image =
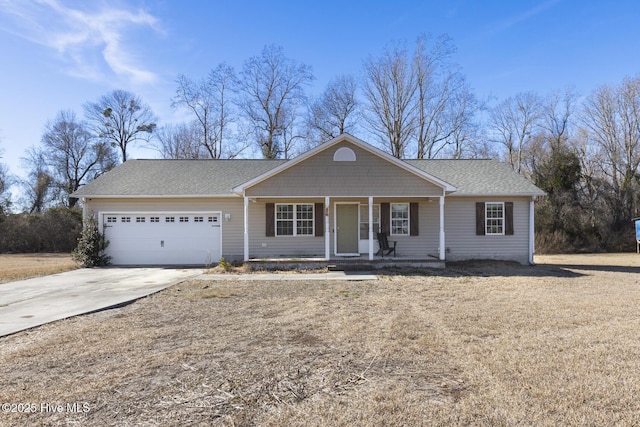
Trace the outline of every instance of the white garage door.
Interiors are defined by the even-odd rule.
[[[115,265],[206,265],[216,263],[221,259],[221,212],[193,213],[139,213],[128,212],[102,214],[105,227],[105,237],[110,242],[105,252],[111,257],[111,263]]]

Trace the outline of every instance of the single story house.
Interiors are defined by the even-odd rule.
[[[377,232],[387,233],[389,241],[396,242],[396,259],[437,260],[496,259],[532,263],[534,250],[534,200],[545,193],[503,163],[495,160],[400,160],[349,134],[343,134],[290,160],[129,160],[84,186],[73,194],[82,200],[84,214],[96,217],[109,243],[107,251],[115,265],[202,265],[216,263],[222,258],[237,261],[306,258],[328,261],[356,257],[368,261],[379,260]]]

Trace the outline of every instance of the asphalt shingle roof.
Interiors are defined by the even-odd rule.
[[[232,194],[232,188],[276,167],[285,160],[246,160],[235,159],[233,160],[129,160],[84,186],[74,193],[75,197],[94,196],[215,196]]]
[[[489,196],[498,195],[544,195],[545,193],[521,175],[514,172],[508,165],[497,160],[487,159],[470,159],[450,160],[406,160],[406,162],[417,168],[437,177],[457,187],[456,195],[485,195]]]
[[[130,160],[82,187],[74,193],[74,197],[109,196],[221,196],[233,194],[232,189],[282,164],[286,160],[255,160],[234,159],[230,160]],[[512,195],[544,195],[542,191],[525,178],[511,170],[507,165],[495,160],[406,160],[409,164],[458,188],[454,195],[481,195],[485,196]]]

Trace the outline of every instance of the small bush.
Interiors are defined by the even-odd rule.
[[[104,251],[108,245],[108,241],[105,241],[104,235],[99,231],[99,227],[96,219],[92,217],[87,221],[78,241],[78,246],[72,253],[72,258],[81,263],[83,267],[93,267],[109,265],[111,257],[107,256]]]
[[[218,264],[218,267],[222,269],[226,272],[232,271],[234,268],[232,264],[227,261],[223,258],[221,258]]]

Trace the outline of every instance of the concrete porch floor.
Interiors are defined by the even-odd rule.
[[[388,268],[420,268],[441,269],[445,268],[445,262],[434,257],[420,258],[396,257],[384,257],[376,256],[373,260],[369,260],[367,255],[357,256],[334,257],[328,260],[321,257],[290,257],[270,258],[250,259],[244,263],[255,269],[272,270],[290,270],[294,269],[307,270],[328,268],[330,270],[355,271],[367,271]]]

